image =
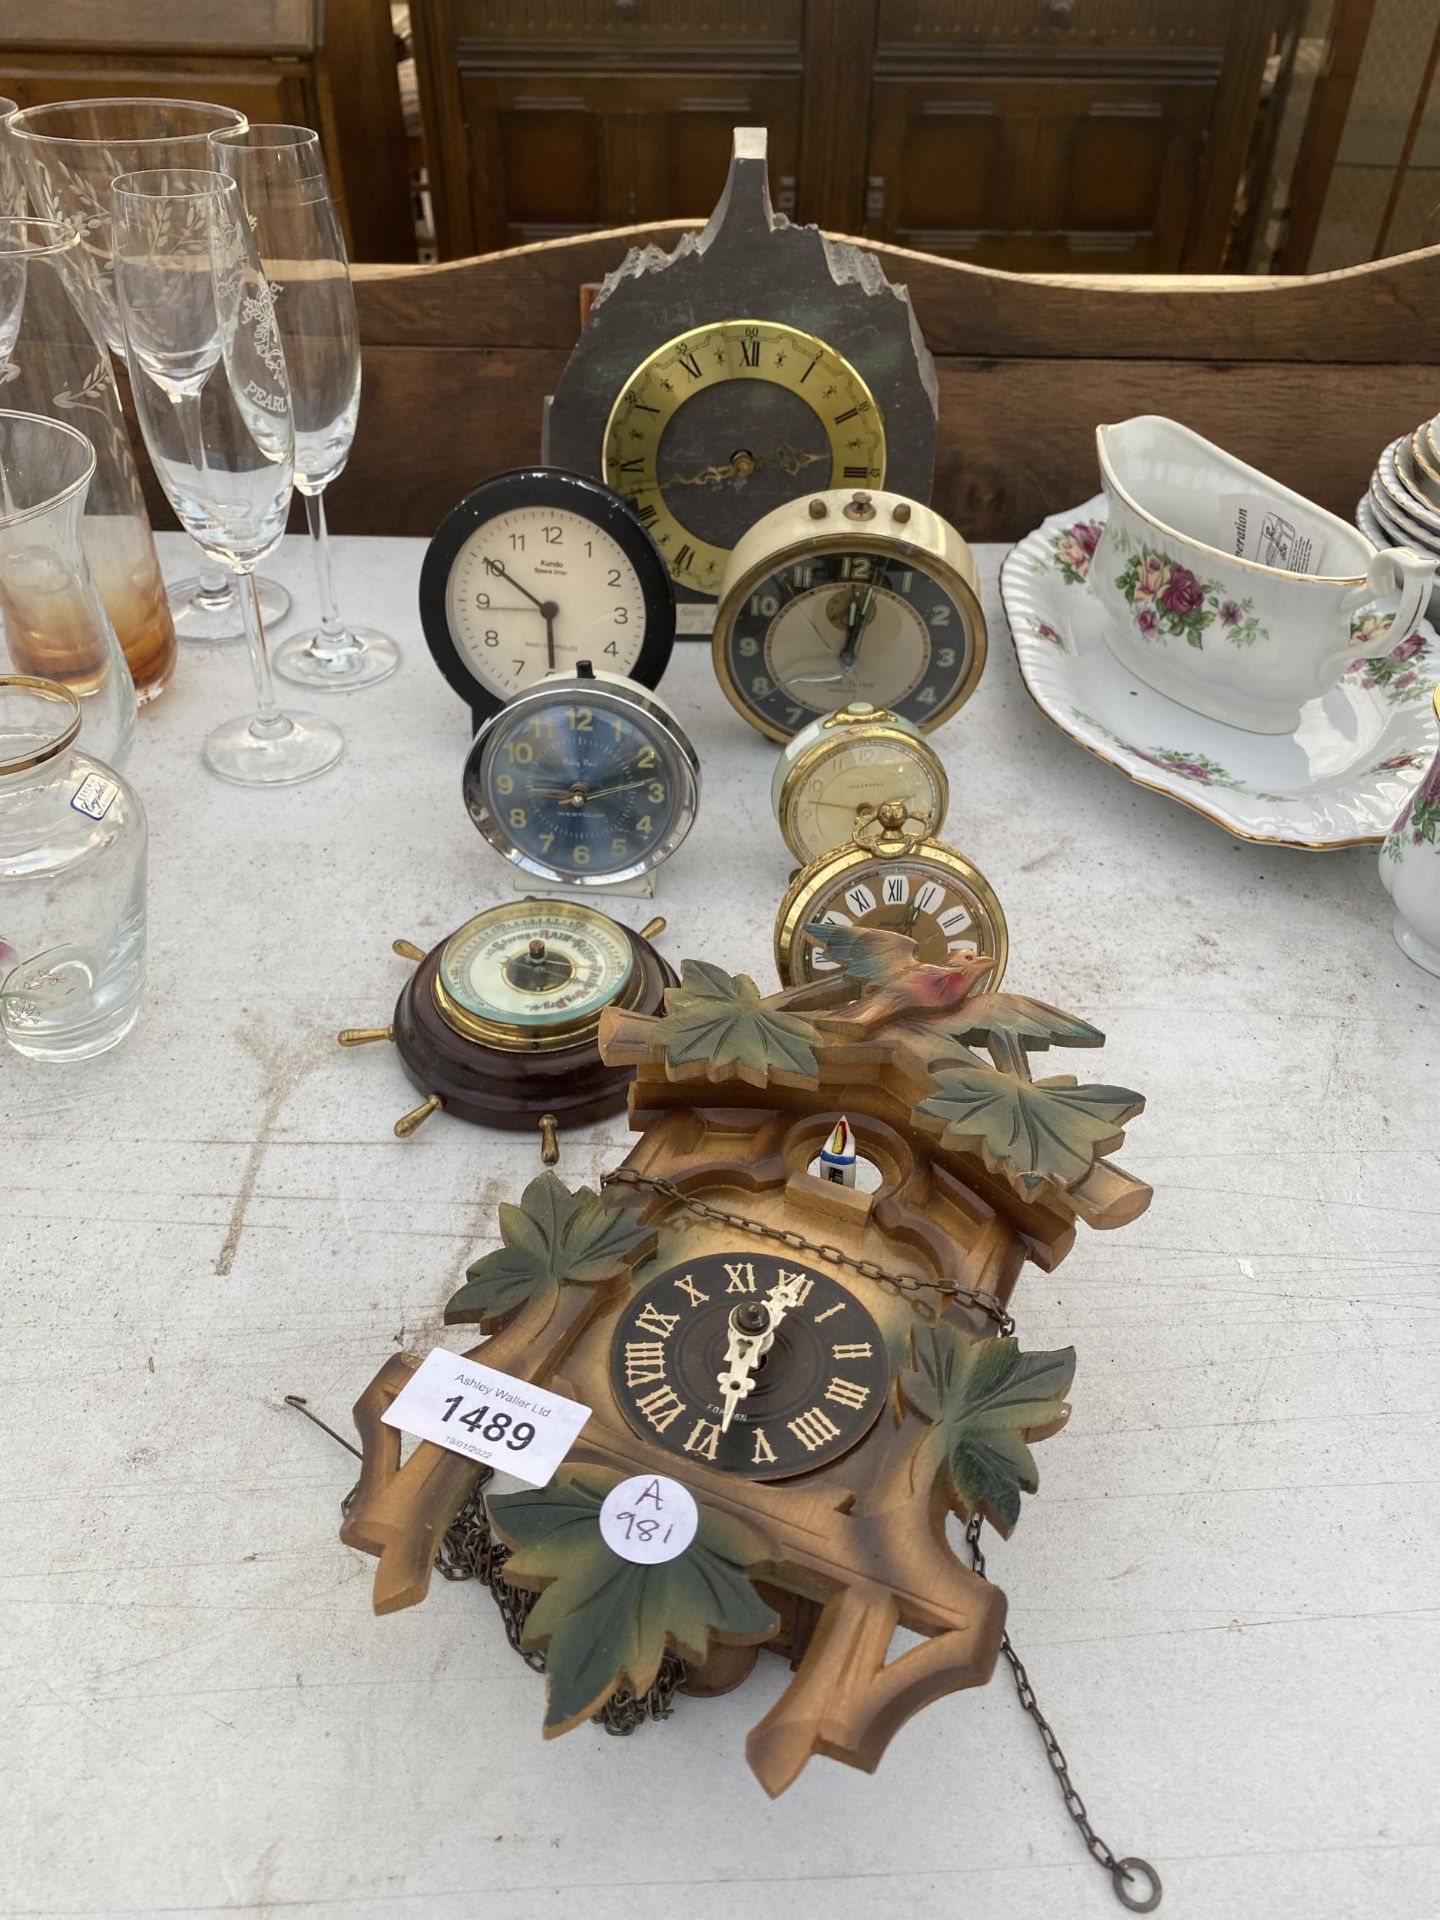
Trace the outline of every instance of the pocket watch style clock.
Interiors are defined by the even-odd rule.
[[[859,699],[887,708],[926,732],[940,725],[970,697],[984,667],[987,643],[974,557],[955,529],[927,507],[892,493],[840,489],[812,495],[769,514],[743,537],[725,566],[712,641],[714,668],[728,700],[749,723],[773,740],[787,740],[813,720]]]
[[[822,978],[836,966],[810,936],[806,928],[824,926],[876,929],[906,935],[915,942],[919,963],[931,966],[953,965],[970,953],[992,954],[995,963],[979,978],[988,990],[1003,978],[1008,952],[1007,926],[1000,902],[984,876],[962,855],[930,836],[926,820],[908,820],[904,803],[886,801],[870,816],[858,822],[849,843],[822,855],[795,876],[781,904],[775,924],[774,958],[781,981],[792,986]]]
[[[572,670],[581,658],[652,688],[658,683],[671,654],[675,621],[673,590],[654,544],[622,500],[596,481],[549,468],[530,468],[497,475],[478,486],[446,516],[427,549],[420,578],[420,612],[431,654],[452,688],[469,704],[477,728],[505,703],[550,671]]]
[[[443,1110],[465,1120],[508,1129],[536,1129],[543,1117],[561,1125],[603,1117],[625,1106],[629,1074],[601,1062],[597,1042],[600,1017],[607,1006],[655,1010],[675,974],[649,943],[666,923],[656,918],[637,934],[584,902],[517,900],[488,909],[464,924],[427,954],[408,941],[396,940],[395,952],[419,965],[401,990],[390,1027],[343,1030],[338,1037],[344,1047],[393,1039],[404,1071],[426,1099],[394,1125],[396,1136],[407,1138],[434,1112]],[[546,1133],[546,1160],[555,1158],[552,1133]]]
[[[699,793],[699,761],[678,722],[660,697],[619,676],[595,673],[586,660],[572,674],[550,674],[514,699],[480,729],[466,760],[462,785],[469,816],[485,838],[520,869],[543,880],[583,886],[628,883],[647,877],[678,848],[694,823]]]
[[[603,479],[629,499],[656,539],[682,600],[714,598],[728,554],[749,527],[778,506],[818,489],[850,484],[890,487],[928,501],[933,480],[938,401],[934,370],[904,289],[888,285],[873,253],[774,215],[769,198],[764,130],[735,131],[731,165],[723,197],[702,234],[685,236],[669,256],[652,247],[634,250],[604,282],[548,409],[546,458]]]
[[[910,817],[927,820],[935,833],[943,824],[948,804],[948,781],[939,758],[915,725],[896,714],[861,701],[813,721],[790,740],[777,762],[772,782],[772,802],[783,839],[797,858],[806,863],[850,840],[861,811],[873,815],[886,799],[903,803]]]

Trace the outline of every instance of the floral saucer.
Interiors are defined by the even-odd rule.
[[[1089,570],[1108,512],[1101,494],[1069,513],[1051,516],[1012,548],[1001,569],[1001,593],[1024,685],[1044,714],[1073,740],[1141,785],[1153,788],[1206,815],[1240,838],[1307,848],[1338,847],[1382,841],[1435,756],[1437,727],[1430,696],[1440,672],[1440,634],[1425,620],[1386,656],[1356,659],[1334,689],[1303,707],[1301,724],[1292,736],[1247,732],[1203,717],[1143,684],[1118,661],[1105,642],[1106,613],[1088,586]]]

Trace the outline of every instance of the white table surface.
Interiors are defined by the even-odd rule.
[[[66,1069],[0,1057],[0,1404],[4,1404],[0,1911],[7,1915],[281,1913],[289,1919],[453,1920],[466,1915],[867,1920],[877,1908],[933,1920],[1118,1915],[1107,1878],[1087,1860],[1007,1677],[931,1706],[899,1734],[874,1777],[819,1759],[773,1804],[745,1768],[742,1741],[787,1677],[769,1657],[742,1689],[620,1742],[591,1727],[541,1743],[542,1683],[507,1649],[487,1595],[437,1580],[423,1607],[379,1620],[369,1611],[372,1560],[340,1546],[336,1510],[355,1463],[281,1401],[297,1391],[337,1424],[387,1354],[442,1342],[441,1307],[539,1161],[532,1143],[437,1117],[405,1144],[389,1128],[416,1098],[389,1049],[339,1050],[339,1026],[385,1023],[404,975],[392,937],[430,944],[510,886],[457,802],[467,717],[428,659],[414,610],[421,541],[337,541],[344,605],[404,642],[401,674],[380,688],[327,699],[348,740],[337,772],[289,792],[245,793],[208,777],[196,754],[204,730],[248,701],[244,650],[185,651],[173,692],[142,720],[130,770],[151,813],[150,988],[135,1034],[107,1058]],[[1014,1634],[1102,1835],[1161,1868],[1170,1916],[1428,1916],[1440,1910],[1436,1313],[1440,1234],[1440,988],[1395,948],[1371,849],[1316,855],[1250,846],[1102,765],[1049,728],[1021,691],[993,586],[1001,550],[981,550],[994,645],[980,692],[938,739],[954,792],[948,833],[998,886],[1012,926],[1011,983],[1094,1019],[1109,1035],[1102,1073],[1150,1096],[1120,1159],[1157,1189],[1151,1211],[1125,1231],[1088,1233],[1055,1276],[1027,1268],[1014,1302],[1027,1344],[1079,1348],[1072,1421],[1040,1451],[1042,1483],[1011,1543],[992,1547]],[[662,876],[663,948],[771,979],[770,922],[790,866],[768,807],[772,750],[729,711],[696,644],[679,647],[664,688],[698,746],[707,786],[696,831]],[[628,1139],[622,1116],[566,1138],[560,1173],[573,1185],[619,1162]],[[312,606],[305,547],[291,539],[269,568]]]

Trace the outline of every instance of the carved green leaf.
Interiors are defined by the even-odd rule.
[[[628,1254],[652,1233],[633,1213],[614,1204],[585,1186],[572,1193],[553,1173],[545,1172],[528,1184],[519,1206],[502,1202],[498,1210],[503,1247],[469,1265],[466,1284],[451,1297],[443,1315],[447,1323],[494,1323],[510,1316],[543,1290],[553,1291],[563,1284],[591,1284],[610,1278],[625,1266]]]
[[[1025,1354],[1013,1337],[980,1339],[943,1324],[914,1330],[912,1337],[913,1366],[899,1377],[904,1403],[934,1426],[933,1445],[942,1456],[953,1506],[967,1517],[982,1508],[1007,1532],[1019,1518],[1022,1492],[1035,1492],[1039,1476],[1027,1442],[1046,1437],[1061,1428],[1070,1413],[1065,1398],[1074,1375],[1074,1348]]]
[[[673,1067],[699,1061],[718,1065],[734,1064],[759,1077],[777,1071],[814,1078],[818,1072],[815,1049],[822,1042],[819,1032],[808,1020],[767,1007],[748,976],[732,976],[708,962],[685,960],[680,985],[666,991],[664,1015],[656,1023],[656,1036],[664,1047],[667,1062]]]
[[[949,1029],[952,1036],[964,1045],[984,1045],[994,1034],[1011,1036],[1028,1051],[1043,1050],[1052,1045],[1095,1048],[1104,1044],[1105,1034],[1083,1019],[1026,996],[998,992],[978,995],[964,1004],[961,1024]]]
[[[1144,1108],[1144,1096],[1122,1087],[1077,1084],[1073,1076],[1057,1076],[1033,1082],[985,1066],[955,1066],[934,1073],[934,1091],[916,1110],[944,1121],[945,1143],[978,1151],[989,1168],[1011,1174],[1029,1188],[1049,1180],[1072,1186],[1090,1171],[1097,1157],[1118,1147],[1124,1140],[1123,1123]]]
[[[621,1687],[642,1695],[651,1685],[670,1646],[684,1659],[699,1663],[714,1639],[729,1644],[760,1644],[777,1630],[778,1620],[757,1594],[747,1571],[767,1557],[764,1543],[748,1527],[701,1506],[699,1531],[688,1548],[673,1560],[649,1567],[621,1559],[603,1540],[597,1520],[605,1495],[620,1476],[601,1468],[577,1467],[563,1470],[549,1487],[494,1497],[487,1503],[498,1533],[514,1550],[505,1567],[506,1578],[543,1591],[528,1615],[523,1638],[524,1648],[545,1650],[547,1682],[546,1735],[561,1733],[592,1715]]]

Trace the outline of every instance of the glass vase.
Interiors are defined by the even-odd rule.
[[[123,1039],[136,1020],[144,985],[147,825],[141,802],[119,773],[80,748],[81,702],[73,690],[39,678],[0,676],[0,1035],[20,1053],[44,1062],[83,1059],[105,1051]]]
[[[40,415],[0,410],[0,672],[57,681],[74,693],[82,711],[85,749],[112,765],[124,765],[135,726],[136,698],[130,672],[88,568],[81,533],[86,497],[96,463],[92,443],[75,429]]]
[[[90,570],[127,659],[141,705],[159,696],[173,676],[177,654],[175,630],[108,353],[104,345],[94,298],[80,259],[80,236],[67,225],[34,219],[0,219],[0,400],[9,408],[48,416],[83,431],[94,447],[96,464],[85,507],[83,539]]]

